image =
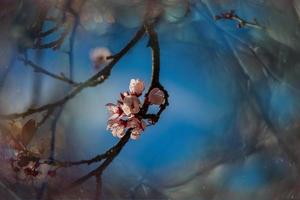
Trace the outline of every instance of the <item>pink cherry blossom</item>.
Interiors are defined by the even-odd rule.
[[[134,95],[140,96],[142,93],[145,87],[144,88],[144,84],[143,81],[142,81],[138,79],[131,79],[129,87],[129,90],[131,94],[136,94]]]
[[[135,117],[133,118],[132,118],[128,121],[127,126],[128,128],[132,128],[131,137],[131,139],[138,139],[141,134],[145,129],[146,128],[146,124],[143,120],[139,120],[139,119]]]
[[[90,54],[90,58],[94,64],[96,69],[100,68],[100,66],[104,64],[108,64],[109,63],[109,59],[106,58],[110,56],[111,56],[111,51],[110,53],[109,49],[102,47],[98,48],[96,48],[91,51]]]
[[[131,139],[136,140],[140,137],[141,134],[142,133],[138,131],[134,129],[133,131],[132,129],[131,136],[130,134]]]
[[[138,97],[134,95],[126,95],[128,96],[124,96],[123,101],[121,107],[124,113],[128,116],[132,115],[130,114],[135,114],[139,112],[140,110],[140,101]]]
[[[120,107],[120,106],[110,103],[109,103],[107,104],[106,105],[106,106],[108,110],[110,115],[109,120],[113,120],[121,117],[124,115],[123,111]]]
[[[125,135],[125,131],[126,127],[124,121],[123,121],[119,119],[115,120],[110,120],[108,121],[107,130],[110,130],[111,131],[113,136],[116,137],[122,138]]]
[[[165,100],[165,96],[163,91],[158,88],[153,88],[150,92],[148,96],[148,99],[151,104],[159,105],[163,104]]]
[[[130,92],[120,92],[120,98],[117,104],[110,103],[106,105],[110,115],[108,121],[107,130],[110,130],[113,136],[121,138],[125,135],[126,131],[130,129],[131,131],[130,135],[131,139],[138,139],[142,133],[145,129],[147,125],[139,114],[140,110],[142,106],[139,97],[143,92],[145,87],[143,81],[136,79],[131,79],[129,87]],[[155,87],[149,94],[149,100],[145,101],[146,105],[150,104],[154,104],[161,105],[165,100],[163,91]]]
[[[139,119],[135,117],[133,118],[132,118],[127,122],[127,126],[128,128],[141,129],[143,132],[146,127],[146,123],[142,120]]]

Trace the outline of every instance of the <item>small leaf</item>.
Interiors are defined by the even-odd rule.
[[[23,144],[25,146],[27,146],[35,134],[37,130],[37,125],[35,120],[31,119],[25,123],[22,129],[20,140]]]

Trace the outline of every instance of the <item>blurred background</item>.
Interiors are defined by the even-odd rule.
[[[160,17],[156,26],[161,50],[161,82],[170,94],[170,105],[155,126],[147,128],[139,140],[131,140],[103,174],[103,199],[156,199],[239,200],[243,199],[276,200],[300,199],[300,154],[299,150],[300,88],[300,34],[300,1],[296,0],[101,0],[46,0],[0,0],[0,114],[19,112],[59,100],[71,90],[68,84],[36,72],[19,57],[28,59],[55,74],[63,74],[78,82],[84,81],[97,72],[90,58],[91,51],[98,47],[105,47],[115,54],[129,41],[143,22],[145,14],[150,8],[152,17]],[[151,71],[151,52],[147,45],[148,41],[145,37],[117,63],[108,79],[101,85],[86,89],[66,104],[62,110],[56,110],[38,132],[30,144],[32,148],[44,146],[46,156],[52,155],[62,160],[78,160],[90,158],[106,150],[118,141],[106,128],[108,116],[105,104],[116,102],[120,92],[127,91],[130,78],[141,78],[149,87]],[[97,165],[83,166],[62,170],[53,178],[42,177],[29,182],[18,180],[6,162],[12,151],[3,148],[0,189],[1,199],[43,199],[47,187],[58,187],[92,170]],[[93,199],[95,180],[92,179],[73,191],[62,195],[59,199]],[[240,17],[250,22],[256,20],[262,28],[245,27],[237,29],[237,22],[232,20],[214,20],[215,15],[232,10]],[[58,25],[56,30],[43,36],[37,34],[51,29]],[[51,43],[63,37],[61,44]],[[77,15],[78,22],[74,33],[74,24]],[[26,119],[41,116],[37,114]],[[48,20],[41,22],[41,17]]]

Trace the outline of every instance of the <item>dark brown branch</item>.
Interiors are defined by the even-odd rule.
[[[72,89],[66,96],[59,100],[53,103],[48,104],[35,108],[31,108],[24,112],[19,113],[5,114],[0,115],[1,120],[2,119],[12,119],[29,116],[30,115],[47,110],[52,109],[56,107],[64,105],[68,101],[73,98],[84,89],[88,87],[93,87],[105,81],[109,76],[112,69],[117,62],[136,44],[143,36],[145,32],[145,29],[143,25],[137,32],[130,42],[117,54],[113,60],[100,71],[87,80],[85,82],[81,83]]]
[[[150,119],[150,116],[153,124],[157,122],[159,119],[161,114],[166,108],[169,104],[168,100],[169,96],[168,92],[167,92],[161,84],[159,79],[160,67],[160,50],[158,38],[157,34],[153,27],[153,24],[146,24],[145,26],[148,34],[149,36],[149,42],[148,46],[151,48],[152,54],[152,69],[151,84],[145,96],[145,100],[144,105],[140,113],[141,117],[145,119]],[[161,105],[160,106],[160,110],[155,114],[147,114],[147,112],[149,108],[149,104],[145,103],[147,100],[148,96],[150,92],[153,88],[158,88],[164,92],[165,100],[165,102]]]
[[[40,66],[36,64],[29,60],[27,60],[23,58],[19,58],[19,60],[23,61],[26,66],[29,66],[34,69],[34,72],[39,73],[40,73],[44,74],[53,78],[64,82],[72,85],[78,85],[81,83],[78,83],[72,80],[67,78],[67,77],[60,75],[60,76],[50,72],[46,70]]]
[[[154,87],[159,84],[159,80],[160,64],[160,51],[158,39],[157,34],[154,30],[152,25],[150,24],[145,24],[147,32],[149,35],[149,42],[148,46],[151,48],[152,52],[152,69],[151,86],[153,86]]]

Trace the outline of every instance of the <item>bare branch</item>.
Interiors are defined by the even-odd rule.
[[[69,28],[66,28],[57,40],[44,44],[42,44],[36,43],[34,47],[34,49],[45,49],[50,48],[55,49],[59,49],[60,47],[63,43],[65,39],[69,33]]]
[[[40,37],[45,37],[53,33],[61,28],[62,23],[58,23],[58,24],[51,28],[46,31],[40,33],[39,32],[37,36]]]

